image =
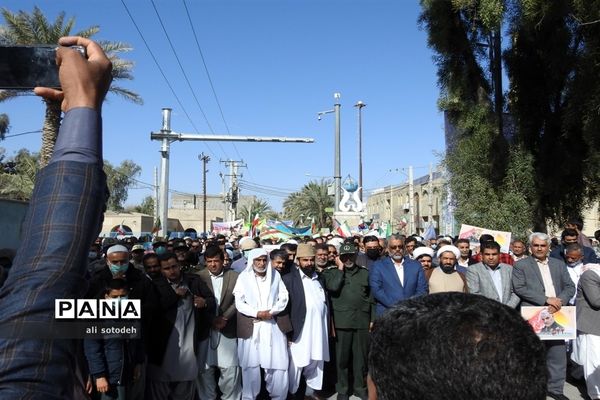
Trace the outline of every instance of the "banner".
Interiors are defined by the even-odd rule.
[[[232,228],[235,231],[239,229],[243,226],[244,221],[245,220],[242,219],[234,221],[216,222],[212,222],[212,232],[216,234],[227,234],[231,233]]]
[[[511,232],[498,231],[464,224],[460,228],[459,238],[467,238],[470,242],[470,246],[474,254],[479,253],[479,245],[480,247],[479,239],[482,234],[488,234],[494,237],[494,240],[500,244],[501,252],[508,253],[511,240]]]

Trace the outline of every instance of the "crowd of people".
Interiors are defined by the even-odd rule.
[[[97,238],[106,201],[106,178],[102,170],[101,105],[110,82],[111,63],[99,46],[86,38],[62,37],[57,54],[62,89],[36,88],[37,95],[60,102],[65,115],[51,161],[39,174],[24,226],[23,244],[7,265],[7,276],[0,289],[0,399],[128,399],[171,400],[324,398],[336,394],[338,399],[357,398],[375,400],[460,398],[470,399],[565,399],[563,391],[567,370],[567,347],[564,340],[547,340],[542,343],[517,310],[522,305],[544,306],[550,316],[571,303],[577,307],[578,339],[569,347],[574,361],[581,365],[591,399],[600,399],[600,318],[600,267],[578,225],[565,227],[559,244],[543,233],[533,232],[526,242],[514,240],[507,254],[490,235],[482,235],[474,252],[468,240],[442,236],[427,240],[416,235],[394,234],[386,238],[370,235],[343,238],[335,235],[295,238],[279,241],[237,236],[155,240],[148,246],[132,236],[120,241]],[[76,339],[52,338],[54,300],[72,298],[105,299],[116,302],[127,298],[141,301],[141,331],[138,338],[113,336]],[[87,59],[67,48],[74,45],[86,47]]]
[[[476,254],[468,240],[440,236],[434,239],[394,234],[387,238],[370,235],[345,238],[333,235],[295,238],[284,241],[236,236],[187,237],[143,245],[133,235],[118,242],[114,239],[99,239],[90,247],[88,265],[91,286],[86,297],[95,298],[129,297],[141,300],[144,329],[140,347],[133,339],[117,353],[106,343],[103,355],[97,353],[102,346],[97,340],[85,340],[85,352],[92,386],[106,398],[254,399],[268,394],[272,398],[326,398],[337,393],[337,399],[368,398],[367,381],[369,340],[375,319],[404,301],[429,294],[455,292],[481,295],[514,309],[522,305],[548,306],[548,313],[555,313],[564,305],[588,306],[588,313],[592,312],[595,302],[575,289],[581,276],[586,281],[596,273],[596,256],[592,248],[578,244],[579,231],[568,228],[562,232],[560,243],[554,245],[547,234],[533,233],[527,243],[514,239],[509,253],[503,253],[492,235],[481,235]],[[561,400],[567,371],[567,350],[564,339],[544,341],[547,365],[547,391],[549,396]],[[590,388],[596,387],[595,364],[589,358],[582,362]]]

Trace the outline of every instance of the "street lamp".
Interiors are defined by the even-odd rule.
[[[362,156],[362,121],[361,117],[362,113],[362,108],[367,105],[361,101],[359,101],[353,106],[358,108],[358,123],[357,121],[358,129],[358,153],[359,175],[359,186],[361,189],[359,195],[360,200],[363,201],[363,193],[364,189],[363,184],[363,179]]]
[[[317,119],[321,120],[322,115],[331,113],[335,113],[335,135],[334,158],[334,173],[335,199],[334,210],[339,212],[339,207],[341,187],[341,168],[340,145],[340,102],[341,94],[337,91],[334,95],[335,102],[333,110],[322,111],[317,113]]]

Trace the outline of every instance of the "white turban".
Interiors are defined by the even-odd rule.
[[[427,247],[419,247],[413,250],[413,257],[414,259],[418,259],[420,257],[425,255],[429,256],[433,258],[434,252],[435,251],[431,248]]]
[[[437,252],[438,259],[440,256],[441,258],[441,254],[448,251],[453,253],[457,260],[460,256],[460,251],[456,246],[450,245],[444,245],[446,246],[442,246]]]

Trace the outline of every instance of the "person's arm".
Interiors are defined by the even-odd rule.
[[[593,271],[586,272],[580,277],[579,283],[581,290],[585,299],[590,305],[592,307],[597,310],[600,309],[600,277]]]
[[[417,272],[417,289],[415,295],[416,296],[418,296],[427,295],[429,290],[428,283],[423,270],[419,265]]]
[[[466,278],[467,282],[468,292],[472,294],[481,294],[480,289],[479,281],[479,277],[473,266],[472,266],[467,270],[466,274]]]
[[[323,271],[322,275],[324,279],[326,290],[334,292],[339,292],[342,286],[344,280],[344,276],[345,270],[337,268],[331,268]]]
[[[532,290],[528,285],[525,272],[525,268],[528,268],[529,261],[535,263],[535,261],[527,259],[525,259],[516,263],[512,272],[512,280],[513,290],[521,300],[534,305],[542,306],[546,304],[546,297],[544,292],[539,290]]]
[[[278,314],[284,310],[288,304],[289,298],[289,294],[287,289],[283,281],[280,281],[278,288],[278,293],[276,301],[272,308],[271,307],[270,314],[273,316]]]
[[[395,303],[385,292],[383,288],[383,278],[381,273],[380,268],[382,264],[376,263],[370,268],[369,273],[369,284],[371,288],[371,293],[376,301],[380,303],[386,307],[392,307]]]
[[[235,297],[235,304],[237,311],[244,315],[249,317],[256,318],[257,316],[258,310],[247,303],[243,284],[240,279],[238,279],[234,288],[233,293]]]
[[[223,312],[222,317],[228,320],[235,317],[236,313],[236,309],[235,302],[234,300],[227,309]],[[234,285],[234,287],[237,280],[238,275],[235,271],[231,271],[229,274],[231,275],[230,279],[231,279]]]
[[[561,274],[561,278],[563,289],[560,293],[557,293],[557,297],[562,301],[562,305],[565,306],[569,305],[570,299],[575,295],[576,291],[576,287],[571,278],[567,269],[568,267],[561,263],[560,274]]]

